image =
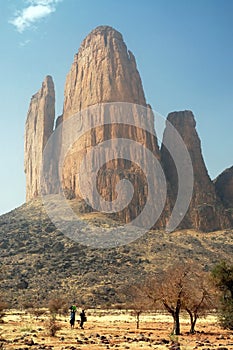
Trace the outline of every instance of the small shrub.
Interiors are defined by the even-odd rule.
[[[0,323],[1,323],[5,322],[3,320],[4,315],[5,317],[5,310],[6,310],[8,306],[7,303],[0,301]]]
[[[22,302],[22,306],[23,310],[29,311],[27,310],[32,309],[34,308],[34,303],[31,301],[26,300]]]
[[[40,316],[44,315],[45,314],[45,310],[43,309],[39,309],[35,308],[37,309],[32,309],[31,312],[36,318],[38,320]]]
[[[61,328],[59,324],[57,323],[55,318],[51,317],[47,324],[47,326],[50,336],[54,337],[56,335],[57,331],[59,331]]]
[[[58,313],[60,315],[64,313],[64,309],[65,311],[67,308],[66,303],[64,299],[60,297],[56,297],[49,300],[48,307],[50,314],[50,318],[48,322],[47,323],[47,327],[49,331],[50,336],[55,336],[57,331],[61,329],[60,325],[57,322],[57,317]]]
[[[48,306],[50,312],[53,316],[55,319],[58,314],[60,315],[64,314],[64,309],[65,311],[67,310],[67,306],[65,300],[59,297],[58,298],[54,298],[49,301]]]

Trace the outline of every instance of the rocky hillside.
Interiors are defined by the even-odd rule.
[[[64,296],[69,302],[75,298],[79,302],[93,307],[99,305],[105,306],[121,303],[121,290],[124,285],[131,284],[143,279],[148,272],[159,271],[181,259],[191,259],[201,264],[208,271],[215,263],[223,259],[229,261],[233,256],[233,249],[232,245],[233,231],[229,230],[205,234],[190,230],[177,231],[169,234],[162,231],[150,231],[139,239],[127,245],[115,248],[103,249],[96,249],[84,246],[74,242],[58,231],[47,216],[39,200],[34,200],[0,217],[0,241],[2,270],[1,275],[1,287],[6,299],[13,305],[21,305],[26,302],[32,301],[41,305],[45,304],[48,299],[60,295]],[[82,214],[82,220],[89,224],[89,230],[94,233],[97,227],[107,228],[118,224],[101,213],[93,213]],[[80,204],[73,200],[72,204],[75,208]]]

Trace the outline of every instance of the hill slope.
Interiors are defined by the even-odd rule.
[[[120,303],[120,291],[123,285],[143,279],[148,272],[164,269],[176,260],[185,259],[191,259],[201,264],[207,270],[220,260],[232,260],[233,254],[233,230],[228,230],[211,233],[201,233],[191,230],[184,230],[171,233],[160,231],[151,231],[130,244],[116,248],[96,249],[84,246],[72,241],[57,230],[48,217],[39,200],[34,200],[0,217],[0,227],[2,275],[1,285],[6,299],[13,305],[20,305],[28,300],[44,305],[49,298],[60,295],[65,296],[69,302],[75,298],[77,302],[92,306]],[[117,223],[99,213],[87,213],[82,216],[94,231],[97,226],[108,227]],[[77,207],[79,203],[71,201],[72,205]]]

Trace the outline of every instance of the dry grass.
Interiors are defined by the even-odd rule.
[[[11,350],[38,349],[46,349],[57,350],[68,349],[73,350],[78,349],[87,350],[110,349],[130,349],[132,350],[167,349],[171,348],[171,340],[170,331],[172,327],[171,318],[167,315],[150,313],[141,316],[140,329],[136,330],[135,316],[134,318],[129,311],[123,311],[111,310],[107,311],[95,310],[87,310],[88,321],[85,325],[85,329],[81,330],[77,322],[74,329],[70,329],[69,322],[69,314],[65,317],[58,317],[58,323],[61,328],[54,337],[49,336],[49,331],[46,327],[49,313],[43,313],[40,317],[36,317],[31,314],[15,310],[6,314],[4,324],[1,325],[2,349]],[[209,316],[205,319],[198,320],[196,334],[192,335],[188,334],[189,324],[186,318],[181,318],[182,335],[176,339],[180,344],[180,349],[184,350],[199,349],[233,349],[233,336],[232,332],[220,329],[215,316]]]

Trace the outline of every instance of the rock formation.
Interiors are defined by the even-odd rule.
[[[144,92],[133,54],[128,50],[123,40],[122,35],[111,27],[101,26],[92,31],[83,42],[66,79],[63,118],[64,122],[77,113],[93,105],[111,102],[126,102],[146,106]],[[71,151],[66,157],[63,169],[63,185],[69,197],[82,197],[78,184],[78,174],[80,162],[90,149],[99,145],[105,141],[120,138],[131,139],[144,145],[159,159],[159,151],[154,130],[154,120],[153,113],[149,111],[142,117],[140,112],[135,109],[129,112],[134,114],[135,125],[140,125],[140,127],[113,123],[106,125],[106,114],[111,121],[117,111],[113,108],[109,111],[107,105],[97,116],[94,110],[92,118],[101,125],[84,134],[81,139],[75,143]],[[117,151],[114,147],[108,150],[104,150],[100,155],[95,155],[94,161],[85,164],[84,172],[88,178],[98,171],[97,184],[97,190],[105,200],[110,202],[117,199],[116,186],[120,179],[129,179],[134,187],[134,196],[130,205],[122,211],[117,216],[128,223],[139,214],[146,202],[147,192],[145,179],[142,172],[138,166],[123,157],[120,160]],[[133,144],[128,151],[130,160],[137,160],[137,154]],[[83,130],[88,129],[87,117],[83,116],[81,125],[76,125]],[[91,189],[88,194],[88,202],[97,201]],[[102,160],[112,156],[115,161],[109,161],[101,168]],[[146,126],[151,133],[145,131]]]
[[[40,177],[42,162],[43,151],[48,139],[52,133],[53,129],[55,114],[55,94],[53,81],[51,76],[46,76],[41,88],[36,94],[32,96],[27,116],[25,128],[25,137],[24,154],[25,158],[24,167],[26,175],[26,199],[27,201],[36,197],[40,194]]]
[[[193,188],[193,194],[190,203],[189,209],[180,226],[183,228],[196,228],[202,231],[213,231],[228,226],[229,223],[220,200],[216,196],[214,185],[209,176],[202,156],[201,147],[201,143],[195,128],[196,124],[192,111],[180,111],[178,112],[169,113],[167,120],[176,128],[183,140],[189,153],[192,163],[194,179]],[[173,207],[176,200],[178,188],[178,180],[176,167],[170,154],[164,144],[169,144],[171,148],[176,146],[173,145],[174,141],[166,128],[165,127],[163,143],[161,150],[161,159],[167,179],[170,185],[170,192],[169,196]]]
[[[218,195],[221,199],[223,203],[226,208],[233,208],[233,166],[229,168],[228,168],[224,171],[214,180],[216,191]]]
[[[80,48],[74,59],[71,69],[67,76],[65,87],[64,102],[64,109],[63,116],[64,120],[78,112],[92,105],[105,102],[128,102],[146,106],[146,103],[141,81],[136,65],[134,56],[127,48],[120,33],[112,28],[107,26],[100,26],[91,32],[82,43]]]
[[[226,209],[228,214],[231,221],[231,225],[233,225],[233,166],[229,168],[228,168],[219,175],[214,181],[216,192],[223,204]]]
[[[150,186],[148,184],[143,168],[151,165],[146,157],[146,153],[134,145],[143,145],[163,167],[167,179],[168,193],[164,211],[154,228],[162,228],[166,225],[176,200],[178,187],[177,182],[177,172],[173,159],[164,145],[159,151],[154,129],[154,118],[152,110],[146,102],[141,80],[137,68],[134,56],[127,48],[120,33],[108,26],[101,26],[92,31],[83,42],[68,73],[65,85],[63,115],[57,118],[55,129],[59,136],[51,148],[46,168],[47,181],[44,189],[45,193],[56,193],[60,191],[58,179],[58,167],[62,174],[62,189],[68,199],[76,198],[86,203],[82,210],[92,210],[88,204],[96,201],[96,193],[92,190],[94,181],[99,197],[104,199],[106,203],[117,202],[117,185],[120,180],[125,179],[130,181],[135,189],[130,204],[116,214],[118,219],[129,222],[140,214],[146,205],[149,187],[157,189],[156,198],[150,210],[140,223],[144,225],[158,210],[158,203],[163,202],[163,192],[161,178],[156,171],[150,173]],[[217,196],[213,184],[208,175],[201,152],[200,141],[195,128],[195,120],[191,111],[169,113],[168,120],[179,132],[189,152],[192,161],[194,176],[194,188],[188,212],[179,226],[183,228],[194,228],[204,231],[215,230],[230,226],[229,217],[221,202],[232,204],[232,169],[230,181],[226,174],[218,179],[216,183]],[[53,131],[55,98],[52,77],[46,77],[41,89],[32,98],[26,122],[25,145],[26,200],[28,201],[38,196],[41,188],[40,175],[43,151],[46,143]],[[62,167],[59,161],[64,154],[64,145],[68,144],[76,130],[80,130],[81,136],[72,143],[70,149],[65,155]],[[119,153],[121,145],[114,142],[118,139],[132,140],[135,144],[127,144],[127,158]],[[174,147],[172,138],[167,127],[164,133],[164,144]],[[81,186],[80,174],[86,179],[84,196]],[[121,110],[121,122],[116,122],[113,116]],[[92,150],[99,148],[101,152],[90,156]],[[121,104],[127,102],[129,110],[123,110]],[[133,122],[127,124],[128,113],[133,118]],[[93,106],[99,106],[98,114]],[[108,149],[102,146],[108,141]],[[144,162],[141,170],[140,159]],[[110,101],[116,105],[107,105]],[[71,128],[67,128],[70,122]],[[74,119],[74,115],[79,117]]]

